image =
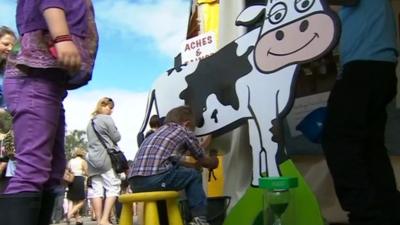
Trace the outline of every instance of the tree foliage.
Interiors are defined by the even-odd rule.
[[[12,118],[10,114],[6,111],[5,110],[0,108],[0,132],[2,133],[6,133],[11,129],[12,123]]]
[[[72,131],[67,133],[65,140],[65,150],[67,158],[68,159],[70,159],[74,149],[77,147],[84,149],[86,152],[87,148],[87,141],[86,132],[82,130],[74,130]]]

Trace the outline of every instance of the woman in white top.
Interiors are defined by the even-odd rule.
[[[83,224],[80,217],[79,213],[84,203],[86,197],[85,190],[85,178],[87,175],[87,163],[84,158],[86,152],[81,148],[76,148],[73,155],[73,158],[69,160],[67,167],[74,175],[74,179],[72,183],[68,185],[67,199],[69,200],[69,204],[67,218],[67,223],[69,223],[71,218],[75,217],[77,225]]]

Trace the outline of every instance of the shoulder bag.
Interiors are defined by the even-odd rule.
[[[92,127],[98,139],[103,146],[107,151],[109,155],[111,162],[113,168],[116,173],[120,173],[124,172],[129,169],[128,162],[123,152],[120,150],[113,148],[108,148],[106,145],[104,140],[98,132],[95,127],[94,120],[92,119],[91,121]],[[114,145],[117,146],[117,144],[113,142]]]

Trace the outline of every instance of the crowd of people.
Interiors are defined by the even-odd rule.
[[[14,139],[16,164],[15,172],[7,184],[3,193],[0,197],[0,207],[2,223],[12,225],[49,224],[67,162],[64,148],[65,134],[65,111],[63,105],[63,101],[67,95],[67,90],[77,88],[86,84],[92,73],[97,49],[98,38],[92,3],[88,0],[77,2],[70,2],[43,0],[39,2],[26,0],[17,1],[16,16],[16,21],[19,38],[18,42],[20,47],[10,52],[8,45],[8,51],[2,50],[2,70],[4,74],[2,95],[6,103],[7,111],[12,115],[12,130]],[[4,67],[4,55],[8,56]],[[7,44],[12,46],[15,42],[14,38],[12,43]],[[1,42],[2,49],[6,42]]]
[[[107,199],[108,189],[111,187],[104,184],[98,184],[99,181],[93,181],[99,179],[99,177],[89,174],[89,168],[90,163],[87,157],[87,153],[83,148],[75,147],[72,157],[68,162],[66,168],[73,176],[72,182],[64,180],[64,184],[58,191],[59,194],[54,205],[52,221],[55,224],[62,222],[71,223],[78,225],[82,225],[83,223],[82,216],[91,216],[91,221],[100,221],[101,219],[105,220],[98,223],[99,224],[111,224],[117,222],[120,212],[117,206],[113,204],[116,202],[108,203],[110,208],[106,210],[105,206]],[[115,178],[117,181],[112,188],[118,192],[112,195],[114,198],[123,192],[117,190],[127,188],[121,185],[122,183],[126,183],[125,174],[116,174]]]
[[[1,123],[0,174],[0,216],[2,224],[15,225],[44,225],[64,220],[68,223],[83,224],[81,214],[88,199],[94,221],[99,225],[110,225],[112,214],[116,219],[121,209],[116,200],[121,193],[163,190],[185,190],[192,217],[191,225],[207,225],[207,198],[202,185],[201,167],[215,169],[219,163],[215,152],[206,153],[205,149],[211,141],[211,137],[206,137],[200,142],[193,133],[195,126],[194,117],[190,107],[182,106],[172,109],[165,118],[152,117],[150,124],[151,130],[140,145],[130,170],[119,174],[114,171],[107,149],[119,150],[118,143],[121,136],[111,116],[115,105],[114,101],[108,97],[101,98],[97,103],[86,131],[88,143],[86,149],[76,148],[71,159],[66,159],[64,143],[65,139],[65,118],[63,104],[67,91],[85,85],[91,76],[97,49],[98,38],[92,3],[88,0],[75,3],[44,0],[39,5],[27,0],[18,0],[16,17],[19,35],[18,46],[16,34],[8,27],[0,26],[0,115],[10,115],[13,125],[6,126]],[[394,15],[389,0],[338,1],[345,5],[341,10],[342,32],[340,47],[342,71],[330,96],[322,144],[340,203],[344,210],[349,211],[349,220],[352,225],[400,225],[400,199],[384,142],[384,130],[387,118],[385,107],[395,97],[397,80],[395,70],[398,56]],[[73,180],[66,183],[62,180],[66,170],[73,174]],[[195,158],[195,163],[191,164],[181,161],[188,153]],[[68,203],[65,211],[63,205],[66,198]]]
[[[10,123],[11,119],[9,115],[5,109],[5,103],[3,95],[3,80],[5,67],[7,58],[14,46],[17,40],[16,34],[10,28],[5,26],[1,26],[0,29],[0,120],[1,124],[0,129],[0,187],[0,194],[4,191],[8,182],[15,172],[15,151],[14,147],[13,134]]]
[[[194,119],[190,108],[185,106],[172,110],[164,120],[154,115],[149,123],[151,128],[138,154],[129,176],[118,174],[113,169],[107,149],[119,150],[117,144],[121,136],[111,116],[114,106],[114,101],[107,97],[101,98],[97,104],[87,127],[87,153],[80,148],[75,149],[72,158],[67,162],[64,148],[65,132],[65,119],[63,101],[67,95],[67,90],[85,85],[92,72],[97,48],[97,30],[94,21],[93,7],[90,0],[83,1],[81,6],[43,1],[40,5],[32,5],[32,1],[22,0],[17,2],[17,26],[19,33],[18,48],[13,48],[17,41],[15,33],[9,27],[0,27],[0,69],[2,81],[0,100],[3,111],[12,117],[12,126],[5,133],[11,146],[2,143],[1,146],[8,146],[6,151],[1,150],[0,173],[5,174],[1,179],[0,211],[2,223],[13,225],[44,225],[64,220],[68,223],[82,224],[81,211],[88,199],[92,210],[92,219],[96,220],[98,225],[111,225],[110,218],[114,208],[121,210],[116,203],[117,198],[121,193],[171,189],[178,190],[185,189],[194,216],[193,223],[200,225],[206,224],[206,196],[202,188],[202,179],[198,167],[216,168],[218,161],[215,155],[207,156],[204,150],[211,138],[200,144],[194,134]],[[179,161],[184,152],[190,152],[199,161],[191,168],[181,167]],[[73,174],[73,180],[63,181],[64,173]],[[65,210],[63,206],[66,199],[68,203]],[[163,179],[169,178],[165,186]],[[154,158],[149,162],[147,155]],[[31,132],[38,129],[42,132]]]

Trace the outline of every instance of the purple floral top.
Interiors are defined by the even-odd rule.
[[[51,41],[51,38],[49,32],[44,30],[38,30],[25,33],[20,39],[20,44],[21,48],[18,53],[10,54],[7,63],[5,76],[8,78],[19,76],[29,75],[29,71],[32,69],[60,68],[56,59],[50,53],[48,46]],[[80,71],[73,74],[68,72],[68,75],[66,87],[68,89],[74,89],[86,84],[91,78],[98,46],[98,35],[94,17],[94,12],[91,0],[86,0],[88,7],[87,21],[88,23],[87,35],[85,38],[74,35],[71,35],[74,43],[77,47],[81,55],[82,64]],[[64,79],[66,77],[60,77],[60,79]]]

